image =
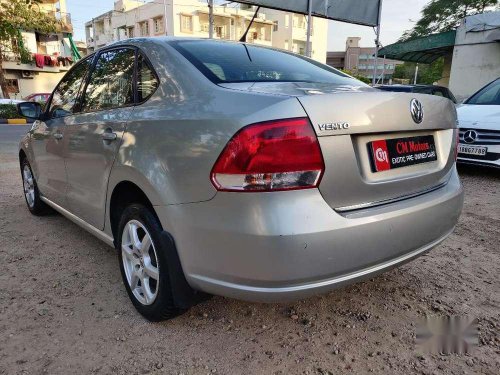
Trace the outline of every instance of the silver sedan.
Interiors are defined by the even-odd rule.
[[[117,249],[124,285],[135,307],[150,321],[174,317],[211,293],[253,301],[277,301],[303,298],[380,273],[425,253],[445,239],[454,229],[462,208],[463,194],[455,166],[457,145],[456,112],[451,100],[427,95],[383,92],[373,89],[343,73],[302,56],[250,44],[179,38],[145,38],[124,40],[96,52],[76,64],[58,84],[43,112],[37,103],[20,103],[19,112],[35,120],[32,128],[20,143],[19,157],[28,209],[38,216],[53,208]]]

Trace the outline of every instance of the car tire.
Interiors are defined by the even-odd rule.
[[[176,306],[174,301],[168,265],[167,253],[161,238],[162,228],[156,216],[146,207],[140,204],[133,204],[124,209],[118,228],[118,238],[116,242],[121,273],[128,294],[136,310],[150,321],[160,321],[173,318],[187,311]]]
[[[43,202],[40,198],[40,193],[35,179],[30,165],[27,159],[25,157],[21,162],[21,173],[23,185],[23,190],[26,203],[29,210],[33,215],[38,216],[42,216],[47,214],[51,211],[50,207]]]

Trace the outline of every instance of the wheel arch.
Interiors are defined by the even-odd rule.
[[[153,187],[148,178],[131,166],[120,165],[112,168],[108,182],[108,188],[106,210],[106,218],[105,231],[116,239],[116,217],[119,222],[119,217],[116,211],[116,204],[119,203],[120,194],[125,194],[126,201],[120,203],[141,203],[151,208],[153,213],[158,217],[153,206],[162,204],[160,196]]]
[[[129,205],[135,203],[139,203],[149,208],[162,227],[161,240],[169,260],[168,264],[170,280],[173,286],[172,292],[175,303],[179,308],[186,309],[201,301],[205,300],[208,296],[203,293],[193,290],[186,280],[182,265],[176,248],[174,239],[171,234],[164,228],[158,215],[154,207],[155,198],[151,198],[147,192],[153,187],[145,188],[132,179],[128,178],[120,181],[114,181],[111,189],[109,189],[108,210],[109,214],[107,216],[109,227],[111,230],[116,248],[119,248],[118,243],[118,228],[123,210]]]
[[[135,183],[129,180],[123,180],[115,185],[111,193],[109,201],[109,215],[108,215],[110,227],[115,242],[118,236],[117,231],[121,216],[126,207],[134,203],[138,203],[147,207],[156,217],[160,223],[161,223],[152,203],[150,199],[143,189]]]
[[[26,152],[23,148],[20,148],[19,153],[18,151],[19,163],[21,170],[22,168],[22,164],[24,160],[28,160],[29,163],[29,161],[28,156]]]

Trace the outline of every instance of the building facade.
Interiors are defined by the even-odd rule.
[[[327,52],[327,64],[338,69],[342,69],[347,70],[357,75],[363,76],[372,80],[376,63],[377,65],[377,82],[381,84],[391,82],[396,66],[403,63],[401,61],[386,59],[382,56],[379,56],[377,63],[374,56],[375,52],[375,47],[360,47],[360,37],[348,37],[346,41],[346,47],[345,51],[331,52]]]
[[[146,3],[133,0],[119,0],[114,2],[114,9],[90,20],[85,25],[87,44],[90,52],[116,41],[132,37],[149,36],[177,36],[209,38],[209,9],[206,1],[192,0],[176,0],[167,2],[166,9],[162,1],[154,1]],[[290,13],[261,8],[253,22],[247,36],[247,42],[284,49],[298,53],[305,54],[306,48],[306,24],[304,16]],[[214,39],[231,40],[239,40],[249,25],[255,11],[255,7],[236,3],[222,5],[215,5],[213,13],[214,17],[214,26],[213,35]],[[326,36],[328,25],[327,20],[313,18],[313,34],[311,38],[312,58],[322,62],[326,60]],[[314,35],[323,36],[315,39]]]
[[[43,0],[39,4],[41,11],[51,15],[59,21],[60,29],[55,33],[46,35],[33,31],[20,31],[21,38],[14,39],[9,43],[2,46],[2,64],[9,94],[11,99],[21,99],[32,93],[40,93],[51,92],[59,81],[76,59],[72,47],[73,42],[71,37],[73,30],[70,14],[66,12],[66,0]],[[23,56],[21,50],[29,52]]]

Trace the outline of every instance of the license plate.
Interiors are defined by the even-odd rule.
[[[378,172],[418,164],[435,161],[437,160],[437,156],[434,138],[432,135],[377,140],[368,143],[371,157],[372,171]]]
[[[458,150],[459,153],[473,155],[482,156],[486,155],[487,151],[487,147],[475,146],[471,146],[460,144]]]

